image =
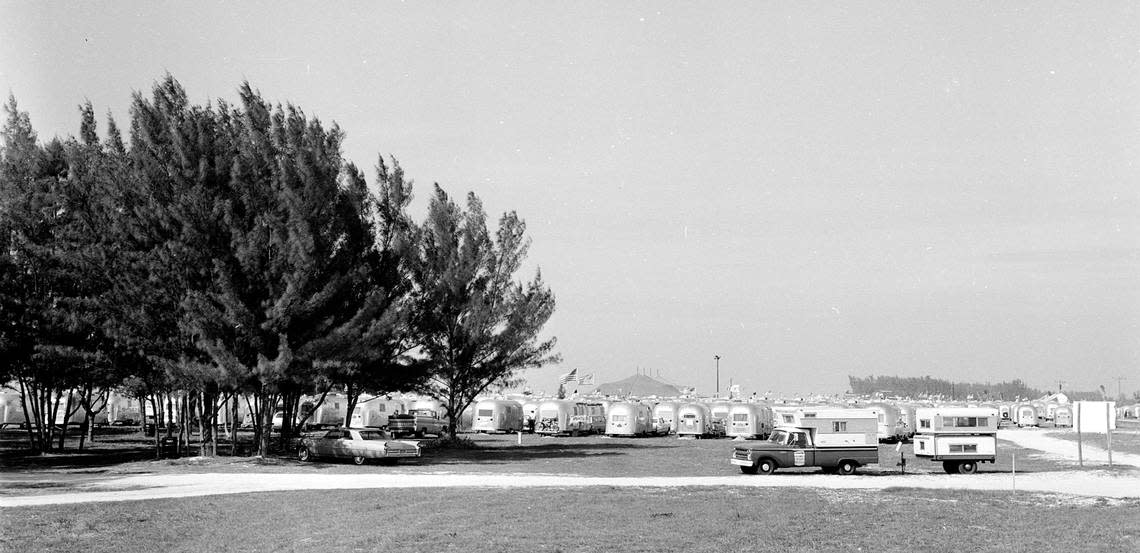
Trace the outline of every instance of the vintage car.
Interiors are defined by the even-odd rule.
[[[308,437],[302,440],[298,454],[300,461],[309,461],[319,457],[330,458],[348,458],[358,465],[364,464],[368,459],[377,459],[393,464],[397,458],[421,457],[421,450],[418,442],[410,441],[391,440],[383,431],[375,429],[340,428],[328,431],[318,437]]]

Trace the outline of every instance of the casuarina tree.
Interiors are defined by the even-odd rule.
[[[528,252],[529,240],[525,235],[525,224],[513,211],[503,215],[494,234],[488,230],[483,206],[473,192],[467,195],[466,210],[460,207],[436,184],[425,223],[419,228],[414,259],[410,264],[414,302],[412,329],[423,360],[430,365],[431,377],[421,390],[443,403],[450,420],[448,431],[454,436],[459,416],[479,394],[511,385],[519,371],[558,361],[558,356],[553,353],[555,338],[540,338],[542,328],[554,312],[555,298],[537,270],[533,279],[524,283],[514,281]]]

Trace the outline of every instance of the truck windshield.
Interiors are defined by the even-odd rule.
[[[771,433],[768,441],[775,444],[786,445],[788,441],[788,432],[781,430],[776,430]]]

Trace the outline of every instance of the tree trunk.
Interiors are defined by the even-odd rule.
[[[37,450],[36,443],[33,427],[33,418],[29,415],[28,404],[28,396],[29,392],[22,378],[19,380],[21,396],[21,404],[25,420],[24,424],[28,435],[30,449]],[[33,402],[33,413],[34,411],[34,404]]]
[[[70,389],[68,390],[66,403],[64,409],[64,418],[60,429],[59,444],[58,449],[62,452],[65,448],[66,431],[69,424],[69,420],[71,413],[71,407],[73,400],[73,395]],[[59,404],[62,400],[62,393],[57,397],[57,401],[53,413],[53,419],[57,419],[58,415]]]

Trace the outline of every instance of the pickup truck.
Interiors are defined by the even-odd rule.
[[[821,446],[816,446],[816,428],[781,427],[773,430],[768,440],[736,445],[730,462],[746,474],[770,474],[779,468],[821,467],[825,472],[837,472],[844,475],[853,474],[859,466],[879,463],[879,453],[877,444]]]
[[[394,437],[413,436],[422,437],[426,434],[432,434],[442,437],[446,429],[448,421],[438,417],[435,411],[426,409],[412,409],[408,413],[389,415],[387,431]]]

